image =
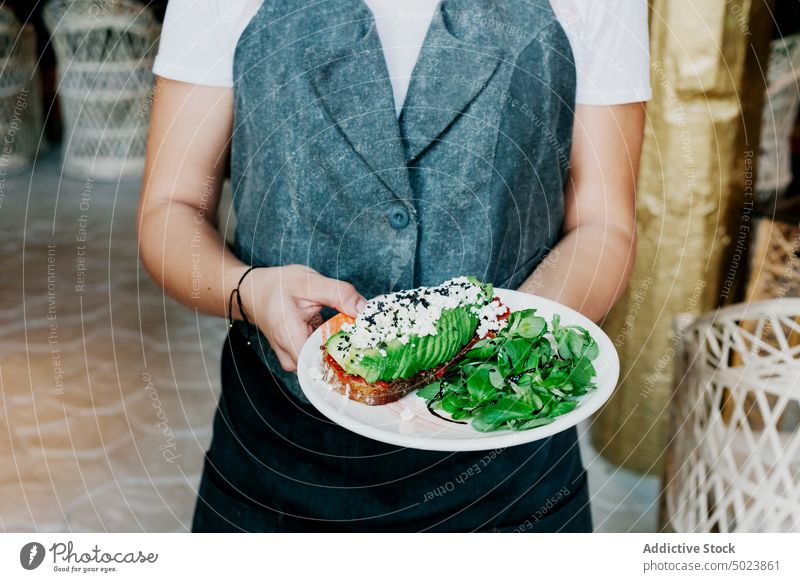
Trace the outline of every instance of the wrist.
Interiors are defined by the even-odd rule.
[[[240,263],[226,271],[225,278],[225,291],[226,315],[229,321],[246,321],[253,322],[254,310],[252,298],[255,294],[252,292],[253,276],[256,272],[264,269]]]

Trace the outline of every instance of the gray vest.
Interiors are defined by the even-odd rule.
[[[234,61],[235,113],[231,167],[237,225],[233,252],[246,263],[263,266],[305,264],[325,275],[351,282],[367,298],[394,290],[436,284],[456,275],[473,275],[507,289],[519,287],[559,238],[564,214],[563,191],[568,172],[574,109],[575,69],[569,43],[547,0],[444,0],[433,19],[414,71],[400,119],[396,117],[392,89],[373,15],[363,0],[266,0],[239,39]],[[256,329],[240,324],[269,368],[304,402],[295,374],[284,373],[265,339]]]

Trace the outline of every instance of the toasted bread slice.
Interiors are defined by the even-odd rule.
[[[364,378],[347,374],[341,367],[325,350],[324,343],[322,347],[323,371],[323,378],[328,383],[338,392],[355,401],[374,406],[387,404],[395,401],[415,390],[423,387],[440,378],[447,368],[461,360],[465,355],[480,338],[474,336],[472,340],[465,345],[453,359],[434,368],[423,371],[408,379],[385,382],[368,383]]]
[[[408,379],[397,380],[390,382],[380,381],[373,383],[368,383],[363,377],[347,374],[341,367],[325,350],[325,341],[332,335],[338,332],[344,324],[354,322],[353,318],[343,314],[338,314],[323,324],[322,334],[323,340],[321,348],[323,379],[337,391],[352,400],[371,406],[385,405],[398,400],[406,395],[431,383],[442,377],[447,369],[462,359],[471,348],[481,339],[476,335],[450,360],[431,369],[422,371]],[[508,317],[511,310],[507,310],[503,318]],[[491,332],[485,337],[491,337],[495,334]]]

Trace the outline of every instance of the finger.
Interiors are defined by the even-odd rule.
[[[273,350],[275,353],[283,370],[289,372],[296,372],[297,369],[296,362],[284,349],[277,347],[273,348]]]
[[[298,357],[306,341],[311,334],[311,330],[308,323],[297,317],[291,317],[282,328],[281,347],[284,351],[288,360],[290,360],[291,366],[296,370]]]
[[[269,341],[283,369],[288,372],[295,372],[297,368],[296,362],[297,358],[292,356],[292,349],[291,344],[288,340],[288,328],[284,326],[277,333],[273,333],[273,338]]]
[[[357,316],[366,304],[366,300],[356,289],[352,284],[334,279],[328,278],[320,275],[310,280],[309,298],[322,304],[333,308],[352,317]]]
[[[307,325],[293,309],[285,314],[283,318],[273,327],[270,330],[270,343],[283,369],[288,372],[295,372],[297,368],[296,362],[297,356],[293,355],[297,332],[298,327],[305,328]]]

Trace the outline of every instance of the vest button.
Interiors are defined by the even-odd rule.
[[[387,215],[391,227],[398,230],[402,229],[408,226],[410,219],[409,215],[405,208],[399,205],[394,205]]]

